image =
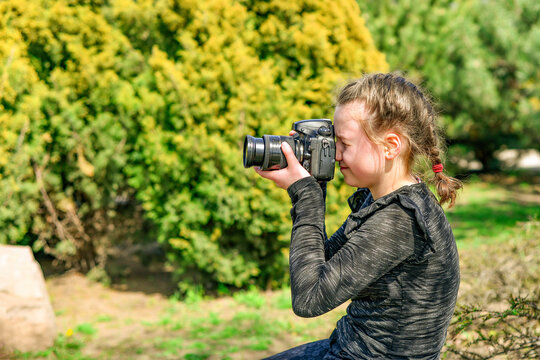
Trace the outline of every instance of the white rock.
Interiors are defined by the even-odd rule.
[[[20,246],[0,245],[0,352],[18,350],[23,352],[43,350],[53,345],[56,335],[55,316],[50,302],[41,268],[34,258],[31,249],[27,246]]]

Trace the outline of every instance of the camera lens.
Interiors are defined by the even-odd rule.
[[[244,142],[243,157],[243,163],[245,168],[253,166],[259,166],[263,170],[270,170],[283,168],[287,166],[287,163],[284,155],[281,149],[282,142],[287,142],[293,150],[297,159],[302,160],[303,145],[294,140],[293,137],[289,136],[264,135],[263,138],[258,138],[247,135]]]
[[[262,170],[273,169],[277,169],[281,168],[286,167],[286,161],[284,156],[281,150],[281,144],[287,137],[283,136],[271,135],[264,135],[263,137],[265,149],[266,152],[264,158],[262,166]]]
[[[245,168],[253,166],[260,166],[263,164],[264,154],[264,142],[262,138],[258,138],[248,135],[247,135],[244,142],[243,157],[243,163]]]

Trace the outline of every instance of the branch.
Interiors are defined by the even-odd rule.
[[[59,221],[57,212],[44,186],[43,178],[42,174],[43,168],[38,166],[34,162],[33,167],[37,182],[46,207],[50,215],[55,226],[55,229],[58,237],[63,240],[66,239],[74,243],[76,242],[72,235],[68,232],[60,221]],[[48,163],[49,155],[47,154],[45,163]]]

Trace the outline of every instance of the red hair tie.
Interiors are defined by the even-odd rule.
[[[443,171],[443,164],[436,164],[432,166],[432,169],[434,173],[438,173]]]

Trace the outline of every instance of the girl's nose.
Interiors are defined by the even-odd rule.
[[[336,151],[335,160],[337,161],[341,161],[342,159],[342,154],[339,146],[336,147]]]

